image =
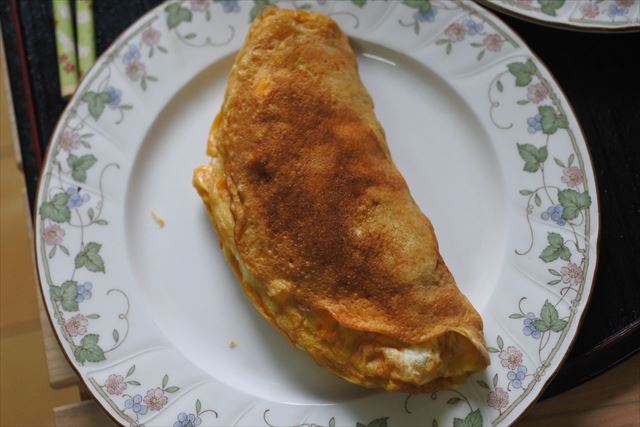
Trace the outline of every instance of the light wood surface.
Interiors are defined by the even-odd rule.
[[[59,427],[111,427],[116,425],[94,401],[89,400],[82,402],[61,406],[54,409],[55,425]]]

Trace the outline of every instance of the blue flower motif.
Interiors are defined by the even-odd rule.
[[[135,413],[141,415],[145,415],[148,410],[147,406],[141,403],[143,399],[141,395],[138,394],[126,400],[124,405],[126,409],[131,409]]]
[[[563,212],[564,208],[561,204],[557,204],[557,205],[549,207],[546,212],[541,213],[541,218],[546,221],[550,218],[560,226],[565,226],[566,222],[561,216]]]
[[[629,11],[627,7],[615,5],[616,4],[613,4],[609,6],[608,11],[608,16],[611,17],[626,15]]]
[[[477,34],[480,34],[483,30],[483,24],[479,22],[473,21],[472,19],[468,19],[463,22],[464,26],[468,35],[473,36]]]
[[[105,90],[105,94],[106,93],[110,96],[110,100],[108,106],[113,110],[117,109],[121,101],[122,91],[112,86],[108,86]]]
[[[177,418],[177,421],[172,425],[175,427],[195,427],[200,425],[202,421],[201,418],[193,414],[180,413]]]
[[[538,319],[534,313],[529,312],[523,322],[524,323],[523,334],[526,336],[530,336],[535,339],[539,339],[541,337],[541,333],[535,326],[533,322]]]
[[[123,56],[123,63],[127,65],[128,65],[140,59],[141,58],[141,54],[137,46],[130,44],[127,51]]]
[[[419,22],[432,22],[434,21],[437,14],[437,10],[435,7],[431,7],[429,11],[427,13],[423,14],[418,11],[414,13],[414,19]]]
[[[537,132],[542,130],[542,123],[541,125],[542,116],[539,114],[535,115],[535,116],[528,118],[527,122],[528,126],[528,131],[530,134],[534,134]]]
[[[527,368],[523,365],[519,365],[515,371],[508,371],[507,377],[510,381],[510,386],[517,389],[522,388],[522,384],[527,372]]]
[[[86,193],[80,194],[76,188],[70,187],[66,191],[70,196],[70,197],[67,203],[67,207],[71,209],[72,208],[76,208],[89,201],[90,199],[90,195]]]
[[[78,303],[88,300],[92,297],[92,293],[91,291],[92,287],[92,283],[88,282],[85,282],[85,283],[77,285],[76,288],[77,295],[75,299]]]
[[[222,0],[222,4],[224,12],[227,13],[237,12],[241,10],[238,4],[238,0]]]

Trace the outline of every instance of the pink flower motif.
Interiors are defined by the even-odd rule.
[[[547,88],[541,83],[535,83],[537,84],[532,84],[528,86],[527,91],[527,98],[532,102],[537,104],[547,98],[548,92]]]
[[[126,72],[127,76],[133,81],[138,81],[141,77],[145,75],[146,71],[145,65],[139,61],[136,60],[127,65]]]
[[[109,394],[114,395],[121,395],[127,387],[127,385],[122,375],[111,374],[106,381],[106,389]]]
[[[488,405],[496,410],[500,411],[505,408],[506,408],[509,402],[509,396],[507,391],[500,387],[496,387],[495,391],[490,392],[488,396]]]
[[[500,51],[503,44],[504,40],[501,35],[495,34],[489,34],[484,38],[483,43],[488,51],[496,52]]]
[[[513,371],[517,369],[521,365],[522,361],[522,353],[513,346],[509,346],[507,349],[500,352],[499,357],[501,360],[501,365],[508,368]]]
[[[582,173],[579,168],[575,167],[568,167],[563,169],[563,176],[561,177],[561,181],[570,187],[575,187],[581,184],[584,178]]]
[[[617,5],[621,7],[629,7],[633,6],[636,0],[616,0]]]
[[[63,132],[59,142],[60,147],[65,151],[70,152],[76,149],[80,146],[80,135],[76,132],[67,130]]]
[[[160,388],[157,388],[148,390],[144,399],[145,404],[153,411],[161,410],[163,406],[167,404],[168,398],[164,395],[164,391]]]
[[[599,15],[600,11],[597,5],[593,3],[589,2],[583,4],[580,8],[580,12],[582,13],[583,17],[590,18],[594,18]]]
[[[203,12],[207,10],[209,6],[209,0],[190,0],[190,5],[191,9],[195,12]]]
[[[561,274],[562,282],[571,286],[579,284],[583,281],[583,271],[579,266],[574,263],[570,263],[566,266],[561,268]]]
[[[464,40],[466,31],[465,27],[461,24],[457,23],[452,23],[443,33],[448,37],[449,41],[454,43],[460,41]]]
[[[65,324],[65,328],[69,334],[73,337],[84,335],[87,331],[88,320],[81,314],[77,314],[69,319]]]
[[[63,240],[63,236],[65,235],[65,231],[57,224],[54,224],[47,227],[43,230],[43,236],[47,245],[53,246],[62,244]]]
[[[142,33],[142,41],[149,46],[154,46],[158,44],[161,35],[159,31],[152,27],[150,27]]]

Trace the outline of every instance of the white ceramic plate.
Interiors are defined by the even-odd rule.
[[[66,109],[52,139],[38,194],[37,261],[46,305],[63,348],[99,403],[120,423],[166,426],[235,425],[309,426],[504,425],[511,423],[532,403],[559,366],[576,333],[588,299],[596,260],[598,212],[592,167],[581,130],[561,90],[520,39],[494,16],[469,2],[282,1],[279,6],[319,10],[335,18],[353,40],[363,81],[375,100],[377,115],[385,128],[392,154],[418,203],[435,225],[442,251],[461,288],[482,315],[492,365],[485,372],[474,375],[462,389],[415,396],[367,390],[341,380],[316,365],[263,320],[242,293],[223,257],[201,201],[191,185],[192,169],[206,161],[205,148],[210,123],[219,108],[233,59],[259,6],[256,2],[198,1],[167,3],[153,10],[130,27],[97,62]],[[152,211],[165,220],[163,228],[152,218]]]
[[[495,9],[533,22],[556,27],[575,30],[605,32],[634,31],[640,31],[640,0],[476,0],[481,3]]]

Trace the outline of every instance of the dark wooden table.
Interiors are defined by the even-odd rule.
[[[598,267],[590,303],[581,330],[563,367],[545,392],[544,398],[576,386],[640,350],[640,203],[640,34],[590,34],[548,28],[500,15],[520,35],[548,66],[573,105],[590,147],[598,186],[601,211],[601,230]],[[40,169],[49,138],[66,103],[59,94],[51,2],[42,0],[0,0],[0,16],[28,194],[30,202],[33,206]],[[103,52],[117,36],[146,11],[158,4],[160,0],[94,0],[97,52]]]

